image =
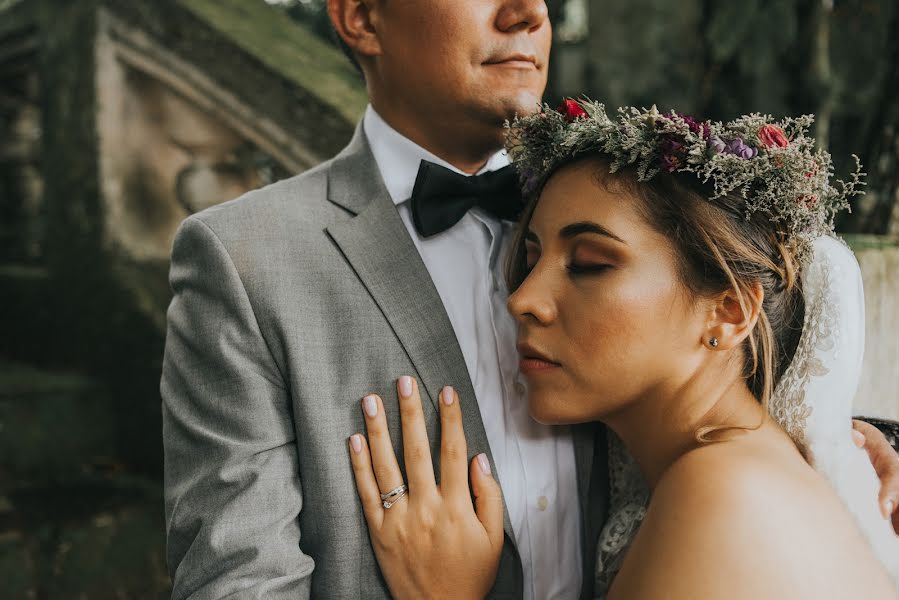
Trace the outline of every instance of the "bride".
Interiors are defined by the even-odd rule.
[[[651,110],[622,109],[614,120],[599,103],[567,101],[559,111],[549,109],[513,122],[508,147],[520,170],[526,195],[532,197],[511,255],[509,309],[518,321],[521,370],[527,378],[530,415],[544,423],[603,422],[609,429],[610,517],[597,543],[596,593],[610,599],[663,598],[899,598],[892,577],[899,575],[899,542],[875,505],[877,479],[862,452],[849,443],[848,424],[863,349],[859,271],[850,251],[832,236],[833,217],[857,191],[859,172],[847,182],[831,182],[830,157],[805,136],[811,118],[773,120],[753,114],[724,125]],[[394,597],[484,598],[492,586],[503,542],[503,499],[485,456],[475,457],[469,468],[458,396],[450,387],[441,392],[440,485],[435,482],[416,382],[403,377],[398,384],[408,485],[382,496],[376,481],[400,477],[394,452],[375,448],[386,436],[382,410],[368,424],[372,450],[360,434],[350,438],[350,454],[374,549]],[[426,570],[410,568],[426,554],[446,567]]]

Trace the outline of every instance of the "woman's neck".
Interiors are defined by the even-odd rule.
[[[605,423],[619,436],[633,457],[651,488],[655,486],[671,465],[688,452],[703,444],[696,437],[696,433],[704,427],[725,428],[756,428],[764,419],[764,410],[738,374],[731,379],[720,378],[720,371],[718,377],[711,377],[699,375],[677,386],[652,393],[613,415],[604,418]],[[721,380],[732,382],[722,387]]]

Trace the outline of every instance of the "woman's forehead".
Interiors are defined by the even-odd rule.
[[[591,221],[599,224],[623,238],[625,233],[639,227],[646,227],[638,208],[639,198],[617,185],[609,185],[595,176],[596,165],[581,162],[562,168],[549,179],[540,196],[528,227],[541,238],[549,235],[556,238],[565,226],[575,222]]]

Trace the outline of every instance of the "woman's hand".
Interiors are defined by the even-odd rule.
[[[373,394],[362,401],[369,441],[359,434],[352,435],[349,441],[353,470],[376,557],[394,598],[484,598],[494,584],[503,542],[503,507],[500,487],[492,476],[489,462],[483,453],[470,462],[471,487],[475,500],[473,507],[469,488],[467,451],[458,396],[450,386],[442,389],[439,400],[441,421],[440,484],[436,483],[417,382],[408,376],[397,380],[406,472],[408,476],[408,493],[395,500],[391,508],[385,508],[381,496],[405,483],[390,441],[382,400]]]

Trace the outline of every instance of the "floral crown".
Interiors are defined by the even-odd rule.
[[[599,153],[611,158],[611,172],[634,165],[639,182],[649,180],[660,172],[692,173],[704,184],[711,182],[714,191],[709,201],[737,192],[743,197],[746,219],[759,212],[765,214],[784,242],[802,259],[814,238],[833,233],[835,213],[849,208],[849,198],[861,193],[863,172],[858,157],[854,155],[855,167],[848,182],[841,180],[832,181],[833,169],[830,154],[814,147],[816,142],[806,134],[815,117],[809,115],[775,121],[770,116],[753,113],[727,123],[697,120],[673,111],[664,114],[655,109],[619,108],[616,120],[609,117],[603,104],[585,99],[580,101],[566,100],[557,110],[545,105],[541,111],[508,124],[507,147],[511,159],[517,164],[525,194],[531,195],[539,191],[556,168],[582,154]]]

